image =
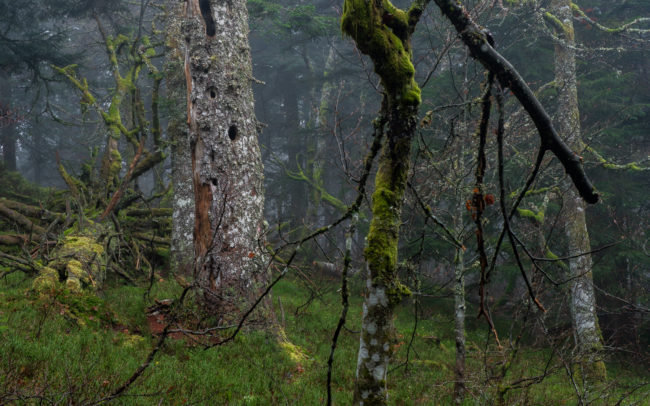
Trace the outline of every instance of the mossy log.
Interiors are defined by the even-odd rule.
[[[53,250],[52,260],[44,267],[40,271],[33,284],[34,289],[41,292],[55,286],[62,281],[70,291],[78,292],[85,288],[97,289],[101,287],[105,277],[106,269],[105,248],[98,240],[105,231],[104,227],[95,225],[91,227],[85,227],[83,234],[70,235],[65,237],[60,245]],[[52,271],[56,271],[56,276]]]
[[[0,201],[0,215],[6,219],[14,223],[22,229],[28,232],[39,235],[45,234],[46,232],[45,228],[41,227],[30,220],[30,219],[16,211],[9,208]]]
[[[65,214],[53,212],[45,208],[26,204],[17,201],[11,200],[4,198],[0,198],[0,204],[4,205],[8,208],[18,212],[26,216],[34,218],[49,220],[53,220],[57,219],[64,220],[66,216]]]
[[[7,234],[5,235],[0,235],[0,245],[10,246],[15,245],[22,245],[29,241],[29,236],[24,234]]]

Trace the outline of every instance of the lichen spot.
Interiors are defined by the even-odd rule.
[[[384,369],[383,365],[379,365],[373,369],[373,376],[376,381],[380,381],[384,379]]]
[[[373,322],[369,322],[366,327],[366,332],[367,330],[368,334],[373,335],[377,332],[377,328],[375,323]]]

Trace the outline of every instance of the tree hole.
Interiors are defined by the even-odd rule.
[[[210,98],[215,99],[217,95],[216,90],[214,87],[210,87],[208,90],[208,91]]]
[[[213,37],[216,33],[216,28],[211,9],[210,0],[199,0],[199,4],[202,16],[206,26],[206,36]]]
[[[238,130],[236,126],[234,124],[230,126],[228,130],[228,135],[230,139],[234,141],[237,138],[238,134]]]

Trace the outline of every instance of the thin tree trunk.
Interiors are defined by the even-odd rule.
[[[240,311],[256,299],[268,277],[265,265],[263,226],[264,193],[263,188],[263,170],[257,136],[257,122],[254,115],[250,50],[248,43],[248,17],[245,1],[188,0],[183,28],[186,41],[185,67],[188,90],[188,118],[190,131],[193,179],[195,199],[195,218],[194,241],[198,282],[203,291],[206,302],[224,321],[237,319]]]
[[[182,48],[185,43],[181,36],[180,18],[182,5],[174,1],[168,2],[167,47],[166,81],[167,85],[167,99],[170,105],[168,124],[168,135],[172,142],[171,153],[173,194],[172,205],[171,262],[172,269],[181,274],[191,274],[194,257],[193,235],[194,223],[194,194],[192,176],[192,166],[189,133],[186,118],[186,90],[183,63],[183,57],[184,53]]]
[[[465,324],[466,306],[465,302],[464,257],[463,249],[457,248],[454,260],[454,331],[456,348],[455,371],[454,394],[454,403],[458,405],[462,404],[465,394],[465,361],[466,351]]]
[[[17,151],[17,137],[16,124],[12,123],[8,123],[2,130],[2,140],[3,162],[6,170],[11,171],[17,171],[17,159],[16,155]]]
[[[571,307],[577,345],[583,358],[583,376],[586,390],[595,383],[605,379],[606,371],[602,356],[602,338],[596,313],[596,305],[592,272],[592,260],[588,253],[568,260],[572,279],[571,286]],[[555,42],[555,81],[558,88],[558,112],[557,116],[558,130],[572,150],[583,150],[577,94],[575,50],[575,41],[570,0],[553,0],[552,5],[553,16],[551,21],[562,42]],[[572,186],[571,181],[567,179],[564,185],[567,191],[564,196],[564,229],[568,239],[569,256],[589,252],[591,248],[586,223],[584,202]]]
[[[296,170],[306,170],[305,165],[305,145],[307,144],[303,138],[304,134],[300,122],[299,97],[294,87],[286,87],[286,92],[283,99],[285,116],[285,129],[289,142],[287,147],[288,157],[288,168],[296,168]],[[308,194],[306,182],[289,180],[287,185],[290,199],[289,211],[287,214],[298,228],[302,227],[300,223],[305,221],[308,203]],[[288,83],[294,81],[293,75],[287,75],[284,80]]]
[[[13,112],[7,112],[7,117],[0,117],[0,144],[2,147],[2,157],[5,170],[12,171],[17,171],[16,146],[17,141],[16,118]],[[8,109],[11,105],[12,97],[12,90],[10,86],[11,75],[3,75],[0,79],[1,92],[0,96],[0,100]]]

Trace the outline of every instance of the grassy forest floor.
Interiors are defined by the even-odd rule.
[[[146,309],[154,300],[176,297],[182,289],[172,280],[159,280],[153,285],[148,301],[144,299],[145,288],[122,286],[108,288],[98,293],[72,294],[62,290],[40,295],[30,290],[32,280],[17,271],[0,280],[0,404],[88,404],[108,394],[128,378],[144,360],[155,342],[156,319],[147,315]],[[327,360],[329,355],[332,335],[340,313],[340,301],[335,280],[321,286],[322,295],[312,298],[303,280],[289,278],[273,290],[273,303],[278,320],[283,324],[289,341],[282,343],[266,332],[244,332],[233,342],[207,350],[187,339],[168,339],[152,364],[125,394],[110,403],[124,405],[276,405],[321,405],[326,397]],[[445,298],[423,304],[415,340],[409,350],[413,326],[413,307],[407,303],[401,307],[396,323],[400,339],[396,359],[389,374],[390,403],[397,405],[429,405],[452,404],[454,349],[451,303]],[[488,336],[484,323],[468,320],[468,394],[465,405],[493,404],[498,389],[517,381],[522,388],[506,391],[505,403],[509,405],[576,405],[576,396],[564,369],[554,360],[547,363],[552,351],[524,345],[504,380],[486,380],[486,371],[498,372],[503,358],[493,345],[487,346]],[[361,290],[358,286],[353,292],[346,331],[341,333],[334,363],[333,388],[334,404],[350,405],[359,338],[354,331],[360,324]],[[633,389],[650,378],[647,371],[628,369],[620,359],[607,364],[610,381],[603,386],[600,404],[616,404],[623,397],[621,404],[649,404],[647,386]],[[525,379],[541,375],[549,364],[548,375],[540,382]],[[507,324],[500,329],[507,335]],[[405,365],[408,351],[409,363]]]

